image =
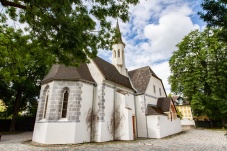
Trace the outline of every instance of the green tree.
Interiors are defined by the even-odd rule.
[[[179,107],[176,107],[177,115],[181,120],[183,118],[183,114],[182,113],[178,108]]]
[[[6,110],[6,106],[2,100],[0,100],[0,112],[4,112]]]
[[[195,116],[196,115],[207,115],[212,118],[217,118],[221,119],[224,125],[227,118],[227,93],[226,95],[227,87],[227,57],[226,59],[227,51],[227,47],[226,43],[218,40],[219,29],[210,29],[208,28],[201,32],[197,30],[193,31],[182,40],[177,46],[178,49],[174,52],[169,62],[171,70],[171,74],[169,80],[171,87],[172,92],[179,94],[183,94],[183,96],[191,100],[191,105]]]
[[[208,26],[217,27],[221,28],[222,30],[219,34],[220,38],[226,42],[227,42],[227,14],[227,1],[225,0],[204,0],[201,6],[202,6],[203,10],[204,10],[203,12],[199,12],[200,16],[208,25]]]
[[[0,15],[3,17],[10,16],[10,18],[21,23],[27,23],[28,26],[27,31],[35,38],[39,40],[43,48],[55,55],[58,61],[67,65],[78,65],[83,62],[89,62],[88,58],[96,57],[98,49],[110,49],[113,42],[113,37],[119,36],[120,33],[112,34],[116,32],[111,28],[111,24],[108,20],[108,18],[118,18],[124,21],[129,20],[129,7],[132,3],[134,5],[138,3],[138,0],[89,0],[64,0],[60,1],[52,0],[37,0],[33,1],[27,0],[0,0],[0,2],[5,9],[0,11]]]
[[[0,99],[3,100],[7,107],[7,111],[8,115],[13,115],[11,124],[10,131],[15,131],[15,122],[19,111],[25,110],[28,102],[31,106],[35,106],[37,104],[37,100],[39,93],[40,86],[39,82],[44,76],[54,61],[55,60],[54,56],[44,49],[40,47],[40,43],[36,40],[32,39],[30,35],[23,35],[21,30],[14,30],[13,28],[9,28],[5,26],[1,26],[0,29]]]

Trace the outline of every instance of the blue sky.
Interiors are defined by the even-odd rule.
[[[170,93],[170,86],[167,80],[170,74],[170,70],[169,66],[168,61],[172,55],[172,52],[176,50],[175,45],[181,41],[183,37],[187,35],[191,31],[197,29],[201,30],[205,27],[205,23],[198,17],[198,12],[202,10],[201,7],[202,0],[140,0],[139,4],[135,6],[130,6],[130,18],[129,22],[125,23],[119,20],[120,29],[122,34],[122,39],[126,45],[125,50],[125,55],[126,67],[130,70],[146,66],[150,66],[155,73],[161,78],[164,84],[167,94]],[[98,55],[102,58],[111,63],[111,56],[112,52],[107,50],[100,50]],[[26,25],[22,25],[16,22],[9,21],[9,24],[11,24],[15,27],[24,28],[22,27]],[[109,19],[112,23],[113,29],[116,25],[116,19]],[[0,8],[2,7],[0,4]]]
[[[170,86],[168,83],[167,79],[170,74],[170,71],[168,61],[173,53],[176,49],[175,45],[181,41],[183,37],[187,35],[191,31],[197,29],[201,30],[205,27],[205,23],[198,17],[198,12],[202,10],[201,7],[202,0],[140,0],[139,4],[135,6],[130,6],[130,22],[124,23],[119,20],[120,29],[122,34],[122,38],[126,45],[125,49],[125,53],[126,67],[130,70],[146,66],[150,66],[155,73],[161,78],[164,84],[167,94],[170,93]],[[98,55],[107,61],[111,62],[111,57],[112,51],[100,50]],[[116,24],[116,20],[111,20],[114,28]]]

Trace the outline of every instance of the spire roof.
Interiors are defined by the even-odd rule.
[[[123,41],[122,40],[120,29],[119,24],[117,19],[116,28],[117,32],[121,35],[117,38],[117,42],[119,43],[123,43],[125,45]]]

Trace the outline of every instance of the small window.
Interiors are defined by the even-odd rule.
[[[45,102],[44,111],[43,118],[46,118],[47,107],[48,103],[49,93],[49,89],[46,93]]]
[[[118,57],[120,57],[120,49],[118,49]]]
[[[160,97],[162,95],[161,92],[161,88],[159,88]]]
[[[156,93],[155,85],[153,85],[154,93]]]
[[[63,100],[62,111],[62,118],[66,118],[67,112],[68,99],[68,95],[69,95],[68,91],[65,91],[63,96]]]

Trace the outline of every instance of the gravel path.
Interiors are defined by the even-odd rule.
[[[161,139],[148,139],[132,141],[120,141],[116,142],[98,143],[92,143],[72,145],[49,145],[39,146],[35,145],[29,141],[32,137],[32,132],[27,132],[23,133],[14,135],[3,135],[0,144],[0,151],[31,151],[48,150],[52,151],[59,150],[63,151],[74,150],[86,151],[88,150],[93,151],[102,150],[106,150],[111,151],[109,150],[136,151],[194,151],[227,151],[227,139],[224,135],[224,131],[200,130],[190,130],[177,135]]]

